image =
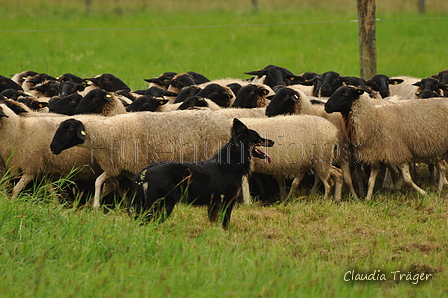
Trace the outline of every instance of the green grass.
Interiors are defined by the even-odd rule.
[[[207,222],[205,209],[179,205],[166,222],[158,226],[141,226],[119,208],[105,213],[83,208],[71,208],[58,204],[47,192],[30,191],[13,202],[9,200],[8,189],[3,181],[0,203],[0,296],[5,297],[443,297],[447,295],[447,232],[448,210],[446,198],[433,193],[419,199],[413,191],[402,195],[378,193],[372,202],[348,202],[337,204],[301,193],[288,204],[236,206],[228,232]],[[359,75],[357,27],[356,12],[354,1],[315,1],[301,5],[285,1],[260,1],[260,10],[254,11],[250,4],[235,1],[213,2],[195,9],[191,2],[177,1],[154,3],[147,1],[94,1],[90,15],[85,16],[83,3],[58,5],[62,1],[0,1],[2,24],[0,74],[6,76],[26,69],[58,75],[69,72],[85,77],[108,72],[120,76],[133,90],[148,86],[142,79],[156,76],[165,71],[197,71],[213,79],[223,77],[249,77],[243,73],[272,64],[283,66],[298,74],[305,71],[324,72],[332,69],[344,75]],[[428,3],[428,14],[419,15],[403,1],[394,2],[395,10],[384,1],[377,1],[379,20],[377,24],[378,72],[393,75],[427,76],[447,68],[446,39],[440,29],[445,27],[447,10],[447,4]],[[374,282],[344,281],[344,275],[351,270],[361,273],[373,273],[376,269],[386,274],[387,280]],[[393,280],[393,271],[433,274],[433,279],[414,285],[408,281]],[[274,24],[289,23],[282,25],[227,26],[237,24]],[[175,5],[183,5],[179,11],[174,10]]]

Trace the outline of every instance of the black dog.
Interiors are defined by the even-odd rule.
[[[194,163],[168,162],[159,162],[146,167],[136,175],[133,186],[134,192],[134,198],[131,204],[138,216],[144,214],[144,219],[152,221],[163,221],[170,215],[176,203],[181,202],[197,205],[207,205],[210,222],[222,221],[223,228],[227,229],[234,204],[241,191],[242,185],[242,177],[250,172],[251,156],[271,161],[270,157],[264,152],[254,147],[259,146],[271,147],[274,143],[272,140],[261,138],[259,134],[253,130],[248,129],[240,120],[234,118],[230,141],[217,152],[211,159]]]

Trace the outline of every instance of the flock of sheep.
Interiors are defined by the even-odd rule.
[[[297,76],[284,67],[269,65],[262,69],[245,73],[253,76],[247,80],[228,78],[211,81],[197,72],[180,73],[168,72],[151,79],[144,79],[150,84],[146,90],[132,90],[122,81],[111,73],[89,78],[81,78],[69,73],[57,77],[27,70],[8,78],[0,75],[0,129],[2,133],[0,144],[0,157],[3,170],[18,179],[12,190],[13,199],[34,179],[50,181],[71,173],[74,182],[94,184],[93,207],[99,207],[103,196],[116,189],[122,198],[128,198],[125,181],[132,181],[137,173],[149,164],[160,161],[180,161],[193,162],[209,158],[229,140],[232,122],[235,117],[265,138],[275,141],[275,145],[268,150],[273,162],[253,159],[252,174],[247,180],[253,190],[257,186],[257,194],[269,192],[269,185],[259,181],[261,174],[276,178],[279,186],[279,196],[283,199],[292,194],[300,185],[305,175],[314,175],[313,191],[323,182],[325,200],[332,195],[336,201],[345,197],[372,199],[377,174],[383,169],[386,174],[382,185],[399,189],[404,181],[421,194],[426,192],[413,182],[412,164],[425,163],[437,169],[439,192],[447,182],[445,171],[448,148],[448,131],[440,124],[448,122],[448,70],[424,78],[376,76],[367,81],[357,77],[344,77],[332,71],[321,74],[309,72]],[[76,139],[63,143],[59,126],[65,119],[76,119]],[[249,185],[245,185],[244,201],[249,200]],[[290,192],[286,193],[287,181],[291,181]]]

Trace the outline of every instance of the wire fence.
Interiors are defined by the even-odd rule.
[[[159,30],[182,29],[189,29],[212,28],[235,27],[246,27],[269,26],[301,25],[312,24],[319,24],[342,23],[351,23],[358,22],[358,20],[343,20],[341,21],[324,21],[302,22],[273,23],[251,24],[246,24],[208,25],[186,26],[177,26],[157,27],[135,28],[79,28],[65,29],[61,28],[55,29],[32,29],[10,30],[0,30],[0,33],[15,33],[38,32],[53,32],[76,31],[127,31],[150,30]],[[448,17],[438,17],[436,18],[389,18],[383,19],[377,18],[376,21],[409,21],[432,20],[448,20]]]

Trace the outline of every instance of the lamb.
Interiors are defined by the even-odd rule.
[[[84,96],[78,105],[75,110],[75,114],[100,114],[104,116],[111,116],[126,113],[126,110],[123,104],[113,92],[108,92],[102,89],[93,89],[88,93]]]
[[[229,137],[230,129],[227,118],[208,111],[194,110],[192,111],[176,111],[165,113],[154,113],[142,112],[130,113],[108,117],[97,116],[82,121],[78,120],[80,116],[61,122],[51,143],[51,149],[54,154],[59,154],[65,149],[78,146],[92,150],[93,156],[104,172],[97,179],[95,183],[94,207],[99,207],[101,186],[106,179],[127,173],[131,180],[136,173],[149,164],[159,161],[187,161],[192,162],[209,158],[213,152],[217,151]]]
[[[338,143],[338,131],[336,127],[327,120],[317,116],[309,115],[293,115],[291,116],[277,116],[269,119],[251,118],[238,118],[244,123],[259,133],[262,137],[272,139],[276,145],[266,152],[272,159],[272,163],[268,163],[260,161],[255,161],[253,165],[253,171],[275,176],[279,180],[286,177],[295,178],[289,196],[295,190],[306,172],[312,169],[317,174],[324,184],[325,190],[324,199],[328,199],[330,192],[330,176],[335,182],[335,193],[334,198],[337,202],[341,199],[342,183],[342,171],[331,164],[335,161],[335,147]]]
[[[267,85],[262,85],[248,84],[247,86],[241,87],[232,106],[232,107],[237,108],[253,108],[266,107],[269,103],[269,98],[275,94],[273,90]]]
[[[363,89],[345,85],[333,94],[325,105],[325,110],[329,113],[340,112],[343,118],[346,137],[352,143],[357,145],[363,160],[372,167],[368,185],[367,201],[372,198],[373,190],[380,163],[399,167],[405,181],[421,194],[425,194],[424,190],[417,186],[412,180],[409,170],[409,163],[421,161],[434,161],[443,175],[439,175],[439,192],[443,188],[445,181],[445,171],[442,160],[448,152],[448,132],[440,124],[448,121],[448,104],[445,99],[427,99],[423,101],[407,101],[375,105]]]
[[[19,181],[14,187],[12,193],[12,199],[16,198],[22,189],[31,181],[35,178],[41,177],[45,175],[60,177],[68,175],[74,168],[80,168],[75,178],[84,179],[91,179],[96,178],[100,170],[97,164],[91,159],[90,152],[82,148],[73,148],[58,156],[51,154],[48,146],[58,125],[61,121],[61,117],[22,117],[17,115],[4,104],[0,104],[0,129],[2,132],[2,137],[0,141],[0,160],[5,163],[10,174],[14,176],[22,175]]]
[[[341,167],[345,184],[349,187],[350,192],[355,199],[359,199],[355,191],[353,185],[350,168],[350,164],[359,163],[359,158],[355,160],[356,152],[349,142],[345,137],[342,125],[342,118],[340,115],[328,114],[324,111],[324,104],[317,104],[313,105],[307,96],[302,92],[291,88],[291,86],[281,88],[271,100],[270,104],[266,107],[266,115],[269,117],[280,115],[314,115],[322,117],[328,120],[336,126],[338,130],[338,142],[341,149],[339,152],[338,165]]]

